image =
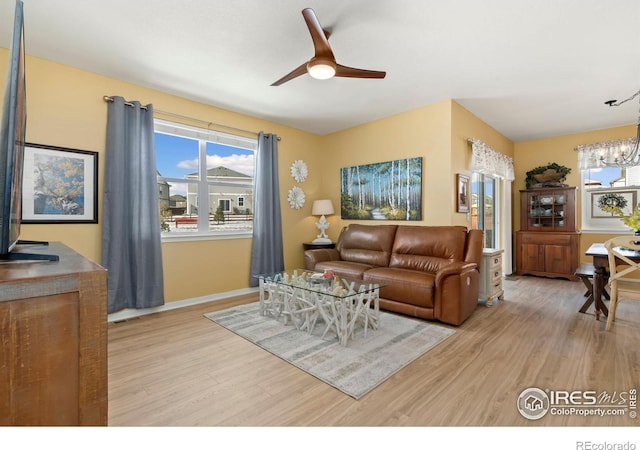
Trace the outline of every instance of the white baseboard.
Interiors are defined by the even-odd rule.
[[[251,294],[259,292],[259,288],[246,288],[222,293],[199,297],[181,300],[170,302],[158,307],[139,309],[127,309],[110,314],[108,314],[108,322],[116,322],[130,319],[146,315],[200,304],[228,299],[234,297]]]

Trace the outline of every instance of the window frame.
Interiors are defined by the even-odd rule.
[[[207,157],[207,142],[254,151],[254,159],[257,148],[257,138],[252,138],[200,128],[160,119],[154,119],[154,133],[161,133],[198,141],[198,179],[166,177],[159,174],[157,178],[159,182],[187,184],[192,183],[196,184],[195,206],[198,210],[198,219],[197,230],[190,232],[179,233],[175,232],[161,232],[161,242],[230,239],[243,239],[252,238],[253,232],[252,228],[247,230],[223,230],[213,231],[209,229],[209,198],[211,194],[209,187],[216,184],[208,179],[206,163]],[[255,199],[255,168],[254,173],[250,178],[252,195]],[[189,192],[185,196],[188,204],[189,198]],[[201,211],[207,211],[206,213],[200,214]]]

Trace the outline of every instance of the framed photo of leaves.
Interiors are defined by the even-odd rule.
[[[98,200],[98,153],[89,151],[26,143],[24,156],[22,198],[22,223],[98,223]]]

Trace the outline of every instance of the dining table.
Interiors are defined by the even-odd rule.
[[[594,269],[593,286],[593,295],[595,302],[595,311],[597,320],[601,313],[608,317],[608,309],[603,300],[603,295],[605,288],[605,281],[609,272],[608,252],[603,243],[592,243],[585,253],[585,255],[592,257]],[[634,261],[640,261],[640,252],[629,249],[617,249],[621,254]]]

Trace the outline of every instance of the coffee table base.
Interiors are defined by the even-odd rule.
[[[341,345],[347,346],[349,338],[353,339],[357,323],[362,323],[365,339],[369,328],[376,330],[379,324],[379,288],[371,286],[354,291],[350,295],[343,297],[338,297],[321,290],[312,290],[272,281],[260,278],[260,314],[278,319],[282,317],[285,324],[290,320],[297,329],[312,333],[319,319],[326,325],[322,335],[323,339],[330,330],[334,330]]]

